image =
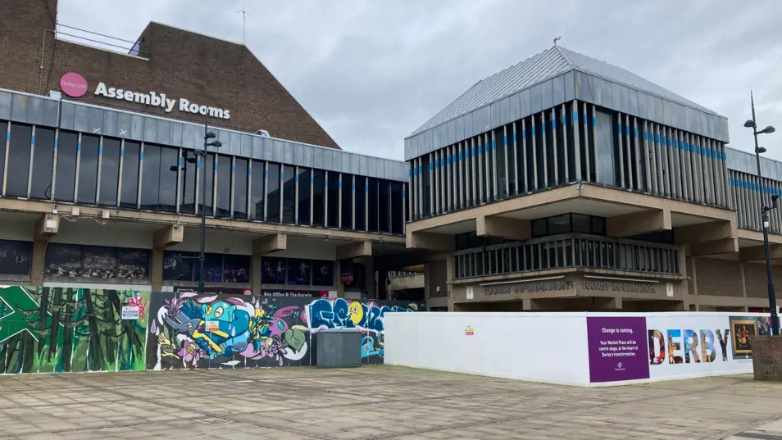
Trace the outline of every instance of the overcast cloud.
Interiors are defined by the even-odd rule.
[[[750,114],[749,92],[754,88],[759,125],[775,125],[780,131],[761,140],[772,158],[782,160],[782,2],[774,0],[745,1],[686,1],[566,0],[556,1],[498,0],[418,0],[396,1],[360,0],[313,0],[309,1],[231,0],[60,0],[59,22],[134,41],[150,20],[227,40],[242,42],[242,17],[236,10],[247,8],[246,44],[252,51],[345,150],[398,159],[403,159],[403,139],[479,80],[550,47],[555,36],[562,36],[561,46],[618,65],[729,118],[732,148],[752,149],[752,134],[742,126]]]

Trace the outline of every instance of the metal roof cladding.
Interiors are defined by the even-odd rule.
[[[554,46],[546,50],[478,82],[472,87],[424,124],[408,137],[412,137],[481,108],[489,106],[514,94],[569,72],[576,71],[650,95],[681,106],[723,119],[719,114],[638,76],[624,69],[559,46]]]

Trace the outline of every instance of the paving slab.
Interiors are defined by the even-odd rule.
[[[361,368],[328,370],[309,368],[241,369],[123,373],[0,376],[0,439],[200,439],[274,438],[280,440],[301,440],[525,439],[627,439],[782,440],[782,385],[753,381],[751,376],[726,376],[607,388],[577,388],[388,366],[366,366]]]

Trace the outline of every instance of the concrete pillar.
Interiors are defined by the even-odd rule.
[[[150,280],[151,278],[152,291],[158,291],[158,292],[162,290],[163,276],[163,259],[164,249],[160,248],[153,248],[152,253],[151,265],[150,272]]]
[[[40,287],[43,285],[45,269],[45,258],[48,241],[37,237],[33,241],[33,249],[31,265],[30,285]]]

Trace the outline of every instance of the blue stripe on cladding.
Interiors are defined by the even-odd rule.
[[[314,184],[314,175],[312,175],[310,179],[310,183],[313,184]]]
[[[542,132],[545,133],[546,129],[546,124],[544,120],[542,123]]]
[[[406,193],[404,186],[403,185],[402,192],[402,197],[405,197]]]
[[[496,150],[496,141],[494,140],[492,140],[492,145],[491,143],[492,149],[492,150]]]
[[[634,129],[634,138],[638,138],[638,130],[635,126]]]
[[[181,168],[182,164],[182,158],[181,155],[178,159],[178,166],[180,166]]]
[[[79,143],[81,142],[77,143],[77,152],[80,152],[81,150],[81,143]],[[142,160],[143,158],[143,151],[142,153]]]
[[[629,136],[630,134],[630,128],[629,126],[625,126],[626,135]]]
[[[31,145],[35,145],[35,135],[32,135],[31,138]]]
[[[578,111],[574,111],[573,114],[573,122],[576,123],[577,123],[579,118],[578,119],[579,115]],[[585,121],[586,123],[586,118]],[[585,114],[584,116],[586,116]]]
[[[471,153],[472,157],[475,157],[476,155],[476,149],[477,148],[473,147]]]
[[[196,168],[199,169],[200,167],[201,162],[200,158],[201,157],[197,158],[196,163]]]
[[[297,174],[295,177],[295,182],[298,183],[299,181],[299,177]]]
[[[355,184],[354,180],[351,184],[352,191],[353,190],[355,190]]]
[[[142,150],[140,153],[140,160],[143,160],[144,158],[144,153]]]
[[[430,162],[429,165],[429,170],[433,170],[434,166],[433,168],[433,163]]]
[[[252,176],[252,167],[251,165],[248,169],[248,176]]]
[[[434,167],[435,169],[439,168],[439,161],[437,160],[436,159],[434,163]]]
[[[236,166],[232,165],[231,170],[232,174],[235,173],[235,167]]]
[[[338,182],[338,188],[342,188],[342,182],[340,179]]]
[[[268,179],[268,169],[265,169],[264,172],[264,178],[267,179]]]
[[[592,119],[592,126],[595,127],[596,127],[596,117],[593,116]]]
[[[526,138],[526,129],[523,129],[522,132],[522,138]]]
[[[409,171],[409,176],[412,176],[413,175],[413,171],[411,168]]]
[[[214,170],[217,171],[218,169],[218,161],[215,161],[214,164]]]
[[[536,135],[536,128],[534,125],[530,128],[532,129],[531,135],[534,136]]]
[[[57,139],[55,139],[54,144],[54,149],[57,149],[59,144],[59,140]],[[122,154],[121,155],[122,157]]]
[[[656,143],[660,143],[660,136],[659,134],[655,134],[655,141]]]
[[[120,149],[120,157],[124,157],[124,149]],[[57,141],[55,141],[55,150],[57,147]]]
[[[565,126],[567,122],[567,118],[565,114],[563,114],[562,117],[562,125]]]
[[[508,140],[507,136],[504,136],[504,145],[507,146],[508,144]]]
[[[551,128],[552,130],[556,130],[556,119],[552,119],[551,122]]]
[[[648,141],[648,133],[649,132],[645,131],[643,133],[643,139],[644,141]]]
[[[622,127],[621,123],[617,123],[618,131],[619,134],[623,133],[622,132]]]
[[[365,183],[365,192],[369,193],[368,192],[368,183],[369,182]]]
[[[6,132],[6,142],[10,142],[10,132]]]

